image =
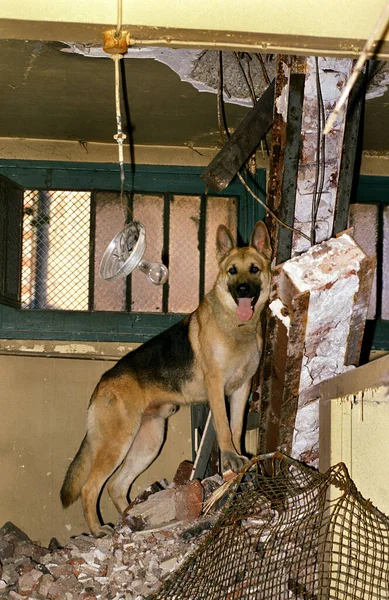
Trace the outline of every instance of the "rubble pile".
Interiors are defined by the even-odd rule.
[[[203,537],[215,523],[217,515],[201,516],[202,503],[224,480],[217,475],[207,480],[187,482],[180,467],[173,482],[168,486],[166,481],[154,484],[133,502],[115,526],[112,535],[97,539],[89,535],[80,535],[70,539],[62,548],[54,537],[47,548],[32,540],[12,523],[8,522],[0,529],[0,599],[23,600],[27,599],[46,600],[142,600],[158,590],[162,583],[198,546]]]

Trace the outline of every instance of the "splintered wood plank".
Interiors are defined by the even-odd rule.
[[[244,163],[254,151],[271,126],[273,117],[274,79],[261,97],[239,125],[229,140],[214,158],[201,175],[202,180],[212,188],[217,191],[221,191],[226,188]]]

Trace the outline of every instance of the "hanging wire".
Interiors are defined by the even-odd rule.
[[[312,199],[311,222],[311,237],[310,241],[312,246],[316,244],[316,225],[318,212],[324,185],[325,169],[325,138],[323,134],[323,129],[325,121],[325,113],[321,85],[319,68],[318,57],[315,57],[317,104],[318,115],[317,130],[316,166],[315,171],[315,179]]]
[[[117,0],[117,25],[115,35],[117,38],[118,36],[119,38],[122,27],[122,0]]]
[[[218,116],[218,124],[219,134],[222,141],[224,144],[223,127],[228,140],[229,134],[226,123],[222,121],[222,114],[224,117],[223,102],[223,82],[222,75],[223,71],[222,54],[220,50],[219,55],[219,77],[218,100],[217,104],[218,108],[217,112]],[[241,173],[238,170],[237,175],[242,184],[248,192],[265,210],[267,214],[283,227],[301,236],[310,241],[310,237],[299,230],[288,225],[279,219],[276,215],[251,189],[244,179]]]
[[[257,59],[261,67],[263,76],[267,86],[269,86],[271,82],[263,59],[261,54],[257,53],[254,54],[254,55]]]
[[[224,104],[223,97],[223,66],[222,51],[218,51],[218,66],[219,84],[217,94],[217,111],[218,129],[220,138],[222,145],[228,140],[230,136],[225,118]],[[225,133],[226,139],[223,138]]]
[[[256,100],[254,88],[252,84],[252,80],[250,81],[249,77],[246,73],[244,68],[242,64],[241,58],[237,52],[234,52],[234,55],[239,67],[241,71],[245,82],[248,88],[253,104],[254,105],[256,104]]]
[[[123,143],[127,136],[123,133],[122,126],[122,120],[120,102],[120,71],[119,62],[122,58],[122,54],[115,54],[110,57],[114,60],[115,70],[115,107],[116,115],[117,133],[113,136],[118,144],[118,149],[120,173],[120,177],[121,187],[120,186],[121,201],[123,201],[124,187],[125,179],[124,164]]]

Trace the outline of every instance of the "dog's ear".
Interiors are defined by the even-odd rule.
[[[267,258],[271,260],[272,255],[272,251],[269,234],[266,226],[263,221],[258,221],[254,227],[251,237],[250,244],[254,247]]]
[[[235,247],[235,243],[233,238],[228,228],[223,225],[219,225],[217,230],[216,241],[217,254],[219,261],[223,260],[231,250]]]

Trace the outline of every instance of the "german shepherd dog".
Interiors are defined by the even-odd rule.
[[[216,242],[219,265],[219,273],[213,288],[191,315],[120,359],[117,364],[102,376],[92,395],[87,416],[87,432],[75,457],[69,467],[60,493],[63,506],[68,508],[81,494],[85,518],[93,535],[100,536],[113,530],[108,526],[100,524],[97,509],[100,492],[108,479],[108,492],[118,511],[122,513],[128,505],[127,493],[134,479],[145,470],[157,456],[164,441],[166,419],[175,412],[178,405],[209,402],[221,453],[222,470],[238,471],[247,459],[241,455],[240,441],[246,404],[249,395],[252,377],[258,366],[262,350],[261,314],[269,296],[271,247],[268,232],[263,222],[259,222],[254,226],[249,247],[237,248],[229,230],[223,225],[218,226]],[[231,400],[228,419],[225,399],[226,395]]]

